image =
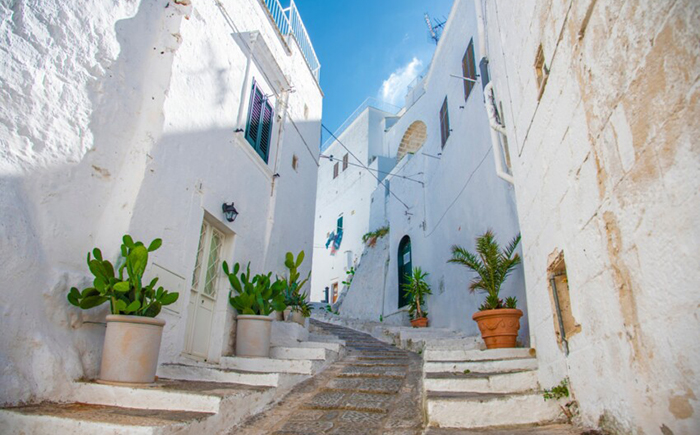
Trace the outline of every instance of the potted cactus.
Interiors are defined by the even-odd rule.
[[[521,261],[520,256],[514,252],[520,240],[519,234],[513,239],[505,249],[501,250],[492,231],[488,231],[476,239],[476,255],[457,245],[452,246],[452,257],[448,262],[462,264],[478,274],[469,285],[470,292],[480,291],[486,294],[485,302],[479,307],[479,311],[471,317],[477,322],[487,348],[508,348],[515,347],[518,333],[520,327],[519,318],[523,315],[522,311],[516,308],[517,302],[516,297],[508,297],[505,301],[499,298],[499,294],[502,284],[510,273]]]
[[[245,272],[241,272],[239,277],[240,264],[236,263],[231,271],[225,261],[222,266],[228,278],[232,288],[229,297],[229,302],[238,313],[236,335],[236,355],[246,357],[269,357],[272,319],[269,315],[276,311],[282,312],[286,307],[284,303],[284,294],[285,282],[278,279],[274,282],[271,281],[271,272],[266,275],[258,274],[251,278],[250,265],[249,263]]]
[[[301,288],[306,284],[310,276],[310,271],[305,280],[299,281],[300,275],[298,269],[301,265],[305,257],[303,250],[295,258],[291,252],[287,252],[285,259],[285,265],[289,271],[288,275],[283,278],[285,283],[285,304],[287,307],[285,310],[285,319],[299,324],[305,326],[305,319],[311,316],[311,307],[307,301],[309,293],[301,292]]]
[[[100,376],[97,382],[109,384],[145,384],[154,383],[163,329],[166,321],[155,318],[160,312],[162,306],[169,305],[177,301],[179,295],[175,292],[169,292],[162,287],[155,287],[159,278],[155,278],[145,285],[142,280],[148,261],[148,253],[157,250],[162,244],[161,239],[154,239],[147,248],[142,242],[135,241],[128,235],[124,235],[121,253],[116,266],[104,259],[100,250],[96,248],[86,256],[90,272],[94,275],[93,285],[81,291],[73,287],[66,297],[71,304],[84,309],[89,309],[109,302],[111,314],[106,317],[107,326],[101,364]]]
[[[409,297],[409,314],[411,318],[411,325],[414,327],[428,327],[427,311],[425,311],[426,296],[432,294],[430,287],[424,279],[429,274],[422,271],[421,267],[415,267],[412,274],[406,274],[406,283],[402,284],[403,290]]]

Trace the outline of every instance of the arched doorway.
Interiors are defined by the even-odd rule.
[[[407,235],[400,240],[398,251],[398,282],[399,286],[398,303],[398,307],[400,308],[409,304],[410,298],[406,296],[402,286],[407,282],[406,275],[410,275],[412,272],[412,263],[411,242],[410,237]]]

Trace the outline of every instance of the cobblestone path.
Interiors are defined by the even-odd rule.
[[[320,374],[298,385],[278,405],[246,422],[244,426],[232,431],[230,435],[260,435],[264,434],[297,435],[331,434],[336,435],[417,435],[423,433],[424,421],[421,400],[421,369],[422,359],[416,354],[398,349],[375,339],[369,335],[339,326],[313,321],[315,325],[346,341],[347,355]]]

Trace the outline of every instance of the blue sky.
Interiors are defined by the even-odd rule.
[[[453,0],[356,0],[349,2],[333,0],[295,0],[321,64],[321,86],[325,95],[323,106],[323,123],[333,131],[369,96],[402,105],[405,85],[428,66],[436,45],[430,41],[424,17],[426,11],[433,18],[447,19]]]

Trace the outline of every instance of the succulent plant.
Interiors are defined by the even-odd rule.
[[[115,268],[110,261],[104,259],[101,252],[98,248],[93,249],[92,254],[87,253],[87,262],[89,269],[94,276],[93,286],[80,290],[73,286],[67,296],[68,301],[73,305],[87,310],[109,301],[112,314],[132,315],[148,317],[156,317],[160,312],[162,307],[176,302],[179,296],[178,292],[169,292],[162,287],[156,288],[158,277],[152,280],[144,286],[142,280],[148,261],[148,253],[157,250],[162,244],[162,240],[157,238],[150,243],[148,248],[140,241],[135,241],[128,235],[124,235],[121,247],[121,254],[117,262],[117,268],[118,275],[115,275]],[[126,269],[126,278],[123,276]]]
[[[230,304],[237,310],[239,314],[248,315],[261,315],[266,316],[270,314],[274,311],[282,311],[286,308],[284,295],[285,283],[283,280],[277,279],[273,283],[271,280],[271,273],[254,275],[251,279],[250,264],[249,262],[245,272],[241,272],[239,277],[240,264],[236,263],[230,271],[228,264],[224,261],[222,267],[228,278],[232,288],[229,297]]]
[[[287,252],[285,258],[285,265],[289,271],[288,276],[284,277],[285,287],[284,293],[286,306],[291,308],[294,311],[300,312],[305,317],[310,317],[311,313],[311,307],[307,301],[308,293],[301,291],[302,287],[306,284],[310,276],[310,272],[304,280],[299,281],[300,275],[298,269],[301,265],[305,257],[304,251],[300,251],[295,260],[293,252]]]
[[[410,297],[409,310],[409,315],[413,320],[427,316],[427,312],[424,307],[426,302],[425,300],[426,296],[432,294],[430,287],[424,278],[429,275],[427,272],[423,272],[420,267],[415,267],[412,274],[406,274],[406,283],[402,284],[404,292]]]

